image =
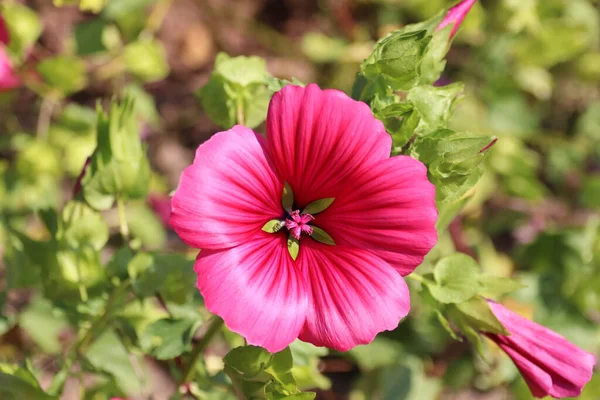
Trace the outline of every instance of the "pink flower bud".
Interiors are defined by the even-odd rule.
[[[473,6],[477,0],[464,0],[458,4],[450,9],[436,30],[437,32],[450,24],[454,24],[454,25],[450,34],[450,38],[454,36],[460,25]]]
[[[515,313],[495,302],[487,300],[494,314],[510,333],[508,336],[486,333],[487,336],[509,355],[518,368],[534,396],[540,398],[547,396],[558,398],[579,396],[584,386],[591,378],[596,361],[595,356],[577,347],[558,334]]]
[[[11,90],[21,85],[21,80],[14,70],[11,59],[9,57],[4,47],[0,44],[0,92]]]
[[[0,44],[2,44],[6,45],[9,43],[10,39],[8,28],[4,19],[1,14],[0,17]]]

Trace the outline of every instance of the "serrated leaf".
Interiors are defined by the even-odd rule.
[[[477,294],[478,290],[478,277],[480,273],[480,269],[476,262],[470,257],[461,253],[456,253],[440,260],[435,266],[434,273],[435,283],[428,283],[427,285],[431,294],[434,298],[442,303],[448,304],[453,303],[460,303],[468,300]]]
[[[334,202],[335,198],[323,198],[310,203],[303,209],[302,214],[309,214],[314,215],[324,211]]]
[[[299,252],[299,248],[300,248],[299,244],[299,240],[295,238],[290,234],[287,240],[287,243],[288,251],[290,255],[294,261],[297,259]]]
[[[459,99],[459,95],[464,89],[463,83],[455,83],[443,87],[425,86],[417,86],[413,88],[408,92],[407,99],[414,105],[414,109],[420,114],[420,122],[416,130],[420,134],[426,134],[434,131],[439,128],[444,128],[447,124],[456,101]]]
[[[288,212],[292,212],[292,210],[294,203],[294,195],[291,187],[288,182],[284,182],[284,185],[282,193],[282,205],[284,209]]]
[[[322,229],[318,227],[314,226],[310,226],[312,227],[312,232],[311,237],[315,240],[321,243],[329,245],[334,245],[336,244],[332,237],[326,232]]]
[[[493,297],[516,291],[526,286],[520,282],[510,278],[487,275],[488,274],[479,276],[479,286],[480,284],[479,294],[485,297]]]
[[[261,229],[265,232],[270,233],[276,233],[280,231],[285,224],[282,220],[277,219],[273,219],[265,223]]]
[[[456,309],[464,316],[464,320],[475,330],[479,332],[486,332],[503,335],[510,335],[510,334],[494,314],[489,306],[488,302],[483,298],[478,296],[473,298],[466,302],[460,303],[455,305]]]

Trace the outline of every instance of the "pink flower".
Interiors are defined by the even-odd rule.
[[[8,28],[4,19],[1,14],[0,17],[0,45],[8,45],[8,44],[10,40],[10,36]]]
[[[301,87],[289,85],[273,96],[268,110],[266,139],[241,125],[216,134],[197,149],[194,163],[183,172],[178,189],[172,200],[171,225],[185,243],[202,249],[196,260],[197,285],[209,310],[222,317],[229,328],[245,337],[250,344],[262,346],[272,352],[280,351],[296,339],[344,351],[357,345],[369,343],[381,331],[394,329],[410,309],[409,293],[402,276],[410,274],[436,242],[435,187],[426,179],[427,169],[421,162],[406,156],[390,157],[391,138],[366,104],[352,100],[341,91],[320,89],[315,85]],[[294,198],[283,196],[284,186],[292,190]],[[272,224],[270,233],[261,230],[266,225]]]
[[[0,44],[0,92],[8,91],[20,86],[21,82],[20,78],[16,73],[13,67],[12,62],[7,53],[4,47]]]
[[[487,333],[485,334],[501,347],[512,359],[520,371],[534,396],[540,398],[547,396],[558,398],[579,396],[584,386],[591,378],[596,361],[595,357],[567,341],[564,337],[513,312],[498,303],[488,300],[493,313],[512,335],[506,336]]]
[[[450,9],[436,30],[437,32],[450,24],[454,24],[454,25],[450,34],[450,38],[454,36],[460,25],[473,6],[477,0],[464,0],[458,4]]]
[[[169,196],[158,194],[149,194],[147,199],[148,203],[154,212],[158,217],[161,221],[164,227],[169,229],[171,227],[169,221],[171,213],[171,200]]]

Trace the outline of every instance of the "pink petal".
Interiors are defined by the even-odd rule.
[[[476,2],[476,0],[463,0],[463,1],[450,9],[436,30],[438,31],[450,24],[454,24],[449,37],[453,37],[460,26],[462,22]]]
[[[201,251],[196,261],[195,270],[198,275],[197,285],[204,298],[207,309],[223,318],[229,329],[244,336],[250,344],[261,346],[274,353],[282,350],[297,338],[305,320],[308,302],[307,290],[303,275],[299,271],[298,266],[294,264],[287,250],[285,235],[276,235],[260,232],[252,240],[237,247],[222,251],[206,250]]]
[[[403,276],[411,273],[420,263],[437,241],[437,233],[435,227],[437,216],[435,201],[435,188],[427,179],[427,169],[422,163],[408,156],[396,156],[381,162],[374,166],[364,166],[345,185],[329,208],[317,216],[314,225],[319,226],[332,236],[336,243],[370,250],[399,271]]]
[[[512,335],[508,336],[487,334],[505,350],[509,348],[508,353],[520,369],[530,364],[534,364],[538,369],[530,369],[525,377],[527,381],[535,383],[544,380],[546,374],[551,380],[552,386],[545,394],[558,398],[579,396],[584,386],[591,378],[596,360],[592,354],[588,353],[571,343],[562,336],[513,312],[501,305],[492,301],[488,301],[494,314]],[[522,359],[526,359],[527,363],[521,363]],[[537,388],[531,387],[533,393]],[[512,357],[518,353],[519,357]]]
[[[278,181],[264,151],[266,140],[246,127],[236,126],[228,131],[218,133],[197,148],[194,163],[183,171],[178,188],[172,200],[172,210],[170,224],[184,242],[194,247],[215,249],[235,246],[248,241],[270,219],[282,217],[283,210],[280,202],[283,184]]]
[[[300,339],[318,346],[324,346],[341,351],[346,351],[357,345],[370,343],[379,332],[395,329],[401,319],[408,314],[410,307],[410,299],[407,286],[402,277],[384,261],[365,250],[340,246],[329,246],[309,240],[302,240],[298,262],[302,266],[307,277],[307,283],[312,293],[312,299],[308,312],[306,322],[300,335]]]
[[[21,85],[21,79],[16,73],[13,67],[12,62],[9,57],[4,47],[0,45],[0,92],[11,90]]]
[[[267,134],[270,154],[280,179],[289,183],[292,187],[297,205],[302,208],[312,201],[328,197],[335,197],[340,187],[346,184],[347,180],[357,169],[389,157],[391,149],[391,138],[386,132],[382,123],[375,118],[367,105],[353,100],[342,92],[335,90],[322,90],[316,85],[312,84],[305,87],[289,85],[274,95],[269,107],[267,119]]]

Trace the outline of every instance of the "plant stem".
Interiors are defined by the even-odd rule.
[[[209,343],[216,333],[219,331],[223,324],[223,320],[216,316],[214,316],[205,334],[193,350],[187,365],[184,370],[180,385],[186,384],[192,380],[194,376],[196,363],[199,358],[203,353]]]
[[[95,319],[85,333],[73,346],[70,350],[64,361],[60,371],[54,377],[49,387],[48,392],[53,395],[59,395],[61,394],[69,372],[75,360],[84,353],[92,340],[101,333],[107,325],[111,317],[111,313],[115,302],[121,293],[128,287],[131,282],[125,279],[118,287],[111,291],[103,312]]]
[[[245,125],[244,109],[243,104],[243,98],[240,96],[238,96],[237,101],[237,123],[241,125]]]
[[[120,197],[117,197],[117,203],[120,231],[121,235],[126,244],[130,243],[129,242],[129,230],[127,221],[126,216],[126,212],[125,205],[123,201]]]
[[[425,280],[422,276],[416,273],[411,273],[411,274],[406,276],[406,277],[414,280],[420,282],[424,282]]]
[[[55,103],[55,101],[53,97],[49,95],[42,97],[42,103],[41,103],[36,132],[38,138],[41,137],[46,137],[48,132]]]

